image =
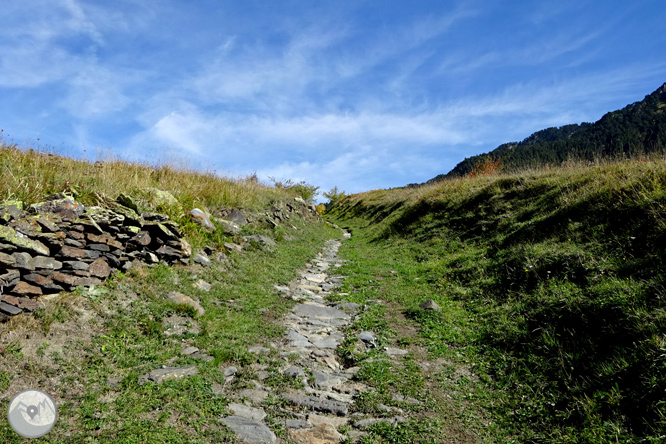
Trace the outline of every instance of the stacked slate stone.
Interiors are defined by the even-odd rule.
[[[72,290],[79,286],[87,287],[99,284],[115,270],[127,270],[138,263],[155,263],[162,261],[168,263],[185,262],[192,252],[190,246],[184,239],[177,223],[170,220],[167,215],[145,212],[140,214],[134,209],[115,201],[105,200],[103,206],[86,206],[69,196],[61,194],[50,197],[48,201],[32,205],[25,211],[21,202],[6,202],[0,206],[0,322],[25,310],[32,311],[39,307],[38,298],[43,295]],[[128,203],[127,197],[121,195],[119,201]]]

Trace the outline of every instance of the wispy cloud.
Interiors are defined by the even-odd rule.
[[[492,149],[504,141],[519,140],[543,127],[597,119],[603,113],[640,98],[635,91],[649,92],[645,85],[663,77],[666,65],[653,51],[631,59],[615,60],[615,49],[605,41],[616,34],[639,53],[642,46],[630,39],[643,31],[640,24],[625,28],[624,10],[604,5],[605,21],[598,20],[589,4],[566,0],[554,8],[537,5],[514,7],[498,2],[463,1],[409,5],[360,2],[349,4],[313,4],[308,2],[256,7],[245,3],[204,1],[186,5],[172,0],[139,2],[128,0],[106,3],[83,0],[37,0],[3,5],[3,27],[0,31],[0,95],[22,99],[2,105],[22,113],[4,111],[3,126],[26,128],[26,134],[46,135],[42,128],[58,128],[56,144],[101,144],[127,157],[155,160],[170,154],[196,160],[220,170],[306,180],[326,188],[335,185],[355,191],[419,181],[447,171],[466,156]],[[641,41],[656,45],[665,38],[646,34]]]

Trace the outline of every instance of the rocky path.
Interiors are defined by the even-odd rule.
[[[354,303],[329,304],[324,298],[340,285],[344,277],[334,273],[345,262],[336,256],[342,242],[330,239],[318,257],[306,265],[306,271],[287,287],[275,287],[287,296],[299,302],[283,320],[287,328],[282,344],[274,344],[285,359],[284,375],[303,380],[304,388],[300,390],[291,389],[275,395],[280,397],[285,406],[278,409],[290,441],[299,444],[337,443],[347,438],[351,443],[364,434],[363,429],[379,421],[393,423],[406,420],[400,416],[384,418],[369,418],[359,413],[352,413],[350,408],[356,393],[373,389],[353,379],[359,367],[345,368],[336,360],[335,349],[344,339],[343,328],[353,322],[362,307]],[[269,389],[262,386],[261,378],[267,377],[264,366],[254,365],[259,381],[255,381],[256,389],[247,389],[238,393],[239,401],[227,407],[234,414],[221,420],[233,431],[241,442],[252,443],[275,443],[279,441],[263,420],[266,414],[260,405],[269,394]],[[250,353],[267,353],[270,349],[262,347],[251,347]],[[337,431],[340,425],[348,425],[346,438]],[[359,337],[359,341],[373,341],[372,335],[367,331],[365,337]],[[403,412],[393,408],[396,416]]]

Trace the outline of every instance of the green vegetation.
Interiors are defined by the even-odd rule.
[[[373,316],[374,322],[363,325],[390,339],[400,317],[419,328],[410,348],[426,347],[429,359],[443,364],[420,385],[416,380],[409,385],[414,395],[436,397],[440,393],[438,434],[451,438],[451,416],[489,442],[549,442],[554,443],[663,442],[666,425],[666,305],[665,252],[666,238],[666,162],[654,156],[652,160],[605,163],[592,167],[570,164],[567,168],[448,180],[424,187],[369,192],[345,197],[326,214],[354,234],[340,251],[350,262],[342,270],[351,277],[345,282],[349,300],[360,302],[381,298],[389,308],[386,314]],[[404,375],[387,379],[378,360],[362,371],[362,377],[402,391]],[[397,425],[391,441],[386,426],[373,432],[378,442],[400,442]],[[419,303],[430,298],[442,307],[442,312],[427,312],[418,308]],[[349,359],[368,359],[342,347],[339,351]],[[384,318],[391,328],[376,322]]]
[[[39,201],[52,194],[66,191],[73,194],[85,204],[97,203],[101,194],[114,199],[121,193],[136,197],[145,197],[148,202],[151,187],[172,192],[182,207],[189,209],[196,207],[204,208],[229,207],[253,210],[264,209],[273,199],[299,195],[295,191],[278,190],[260,184],[256,176],[251,176],[237,180],[221,177],[212,172],[198,172],[181,162],[165,163],[156,167],[114,159],[92,163],[68,158],[54,154],[22,149],[12,144],[8,145],[0,139],[0,201],[20,200],[28,205]],[[156,208],[161,211],[177,214],[169,208]]]
[[[241,253],[230,256],[230,263],[206,268],[158,265],[153,268],[130,269],[126,277],[109,281],[105,285],[60,296],[57,301],[37,317],[12,320],[11,328],[34,336],[46,332],[34,351],[22,350],[22,340],[0,350],[0,390],[6,390],[13,379],[20,378],[21,384],[48,385],[48,391],[59,403],[59,420],[54,429],[39,442],[66,443],[94,442],[103,443],[136,443],[155,442],[188,443],[233,442],[230,434],[219,422],[229,401],[224,393],[214,395],[213,390],[225,385],[224,367],[235,365],[240,369],[224,390],[248,388],[255,377],[252,364],[265,365],[270,374],[266,384],[278,390],[298,381],[278,373],[283,362],[277,354],[258,355],[247,352],[250,345],[266,346],[283,336],[282,329],[274,320],[282,316],[295,302],[285,298],[273,288],[274,284],[286,284],[297,275],[297,270],[320,250],[324,241],[341,234],[323,222],[303,221],[294,217],[290,222],[296,226],[293,240],[280,242],[279,248],[248,247]],[[198,375],[159,384],[138,384],[140,376],[163,366],[197,366]],[[164,296],[171,291],[182,291],[199,300],[207,312],[199,317],[193,309],[167,303]],[[0,424],[0,441],[7,443],[25,442],[5,422]],[[214,358],[213,362],[180,355],[181,349],[193,345]],[[199,290],[193,285],[201,276],[214,285],[209,292]],[[0,410],[7,411],[9,398],[0,399]],[[45,378],[51,382],[37,384]],[[107,383],[115,379],[115,386]]]
[[[479,163],[483,164],[491,160],[500,160],[506,172],[524,171],[528,168],[541,168],[547,165],[558,166],[570,160],[594,162],[605,159],[635,158],[653,153],[663,153],[666,146],[666,114],[663,109],[666,105],[666,83],[641,101],[605,115],[598,122],[567,125],[559,128],[549,128],[536,132],[520,142],[504,143],[489,153],[473,156],[462,161],[451,172],[436,177],[426,183],[431,183],[470,174]]]

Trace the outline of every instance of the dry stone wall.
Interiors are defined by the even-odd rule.
[[[126,270],[139,263],[156,263],[162,260],[170,264],[186,261],[192,254],[191,247],[183,237],[178,224],[162,214],[146,212],[140,213],[125,205],[112,201],[105,201],[103,206],[85,206],[70,196],[54,195],[47,201],[24,208],[22,202],[6,202],[0,206],[0,322],[25,310],[32,311],[39,307],[38,297],[45,295],[72,290],[79,286],[86,287],[100,283],[115,270]]]
[[[195,262],[204,265],[211,264],[207,256],[215,250],[193,253],[178,224],[166,215],[152,212],[141,212],[131,198],[122,194],[115,200],[100,198],[101,206],[86,206],[69,195],[57,194],[44,201],[25,208],[21,201],[6,201],[0,205],[0,323],[24,311],[30,312],[40,307],[40,297],[74,289],[80,286],[87,287],[99,284],[116,270],[125,271],[134,266],[162,262],[169,264]],[[239,235],[242,226],[252,222],[262,222],[273,228],[290,219],[291,215],[320,218],[313,206],[297,200],[273,207],[263,215],[248,215],[236,209],[219,209],[212,218],[228,235]],[[216,229],[206,212],[194,208],[190,213],[191,220],[212,231]],[[251,235],[242,237],[243,242],[253,241],[274,246],[274,240],[262,235]],[[235,244],[225,244],[234,249],[241,248]]]

